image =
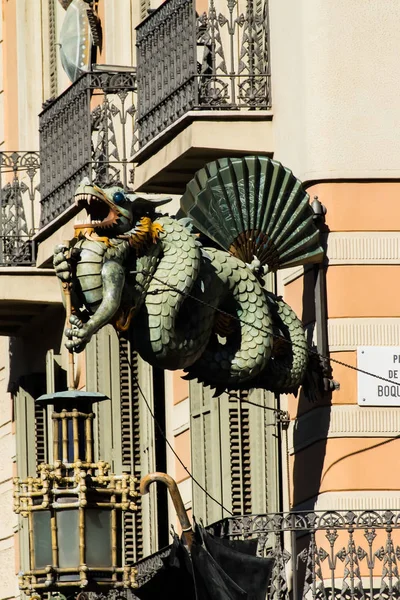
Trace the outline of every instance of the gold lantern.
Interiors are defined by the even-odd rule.
[[[43,396],[37,402],[54,405],[52,417],[53,427],[53,465],[41,464],[35,477],[14,480],[14,511],[28,519],[30,562],[30,570],[20,575],[20,589],[28,593],[44,593],[69,588],[92,590],[108,588],[135,588],[135,568],[122,564],[122,512],[136,510],[135,478],[129,474],[116,475],[110,472],[110,465],[103,461],[93,462],[93,419],[92,404],[107,398],[102,394],[71,390]]]

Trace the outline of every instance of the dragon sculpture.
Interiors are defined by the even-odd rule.
[[[308,351],[302,324],[288,305],[265,288],[264,276],[270,271],[321,260],[323,253],[308,196],[290,170],[266,157],[253,156],[239,159],[220,159],[205,166],[190,181],[181,200],[181,209],[175,218],[159,214],[156,209],[170,199],[154,200],[145,199],[118,187],[103,189],[84,181],[76,191],[75,202],[85,207],[90,217],[88,222],[75,225],[75,237],[68,248],[62,244],[55,249],[54,264],[58,278],[70,285],[74,312],[70,318],[71,327],[66,330],[67,346],[71,351],[80,352],[99,329],[109,322],[122,332],[132,328],[134,344],[139,354],[152,365],[170,370],[185,369],[188,378],[195,378],[217,390],[259,387],[282,393],[295,391],[302,381],[307,367]]]

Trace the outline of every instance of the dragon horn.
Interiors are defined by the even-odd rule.
[[[151,207],[156,207],[161,206],[171,201],[173,199],[170,197],[158,198],[146,197],[138,195],[134,193],[129,193],[125,195],[135,204],[135,208],[143,209],[147,209]]]

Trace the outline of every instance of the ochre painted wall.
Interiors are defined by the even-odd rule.
[[[3,45],[3,60],[4,96],[4,122],[5,150],[10,150],[14,151],[19,149],[18,138],[18,74],[17,41],[16,4],[17,0],[3,0]]]
[[[372,318],[376,332],[371,340],[365,335],[367,345],[387,345],[387,330],[400,316],[400,256],[397,235],[400,230],[400,182],[373,181],[369,182],[325,182],[311,186],[308,190],[311,198],[316,195],[327,209],[326,224],[329,230],[340,236],[343,231],[343,256],[329,256],[329,236],[328,246],[327,291],[328,316],[330,329],[347,324],[356,331],[363,329]],[[332,411],[353,410],[355,415],[365,415],[366,408],[357,406],[357,372],[350,367],[357,367],[356,339],[348,341],[344,335],[336,338],[334,351],[331,352],[333,376],[340,384],[340,389],[315,404],[310,403],[301,392],[298,397],[288,396],[288,408],[293,424],[294,440],[303,439],[298,431],[304,430],[319,431],[323,439],[311,439],[290,453],[290,498],[292,507],[314,499],[314,506],[318,506],[318,496],[340,492],[342,501],[347,493],[371,496],[377,491],[397,495],[400,483],[393,473],[400,465],[399,453],[400,441],[392,432],[386,436],[381,433],[382,416],[388,409],[383,407],[369,414],[366,429],[340,434],[332,432]],[[284,286],[284,297],[302,319],[306,326],[314,322],[314,272],[312,268]],[[368,247],[370,238],[379,236],[375,254],[363,257],[353,240],[357,232],[371,232],[363,238],[361,248]],[[376,232],[388,232],[383,236]],[[389,245],[385,238],[393,240]],[[334,362],[345,363],[348,367]]]

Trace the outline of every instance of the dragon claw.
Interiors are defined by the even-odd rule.
[[[75,315],[71,315],[69,319],[70,323],[74,326],[79,329],[82,329],[83,325],[82,321]]]
[[[70,322],[74,327],[65,329],[65,334],[68,340],[65,345],[68,350],[78,353],[81,352],[89,341],[91,337],[83,324],[76,315],[71,315]]]

